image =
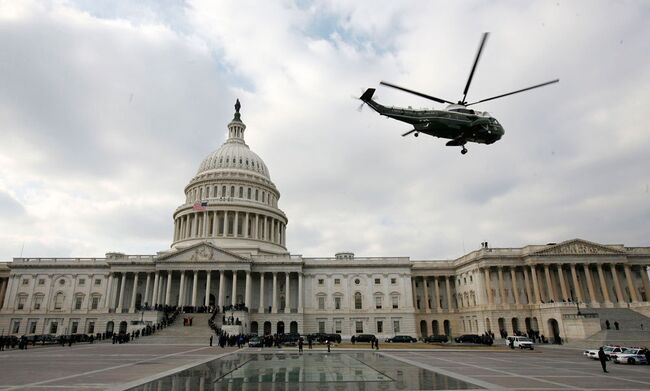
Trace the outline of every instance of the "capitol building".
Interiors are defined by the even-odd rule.
[[[227,141],[202,161],[196,173],[184,189],[185,199],[173,213],[174,229],[170,248],[156,254],[134,255],[112,252],[101,258],[18,258],[0,264],[0,328],[4,335],[103,333],[139,329],[143,323],[158,323],[164,315],[156,306],[239,306],[232,312],[241,322],[240,333],[340,333],[344,339],[360,333],[374,334],[381,338],[402,335],[421,337],[433,334],[461,335],[535,330],[548,337],[559,336],[566,340],[582,340],[601,331],[608,311],[627,311],[650,317],[650,283],[646,269],[650,263],[650,247],[629,247],[567,238],[565,242],[529,245],[519,248],[492,248],[486,243],[476,250],[455,259],[414,261],[407,257],[359,257],[349,251],[315,258],[292,255],[286,246],[286,228],[290,220],[280,208],[280,194],[264,162],[245,142],[246,127],[241,118],[237,101],[235,116],[229,124]]]

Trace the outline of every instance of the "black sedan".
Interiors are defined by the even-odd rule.
[[[482,344],[482,341],[481,336],[473,334],[466,334],[455,338],[455,342],[460,343],[467,343]]]
[[[417,339],[410,336],[404,335],[398,335],[391,338],[386,339],[386,342],[395,343],[410,343],[417,342]]]
[[[427,343],[445,343],[449,341],[449,338],[445,335],[431,335],[424,338],[424,342]]]

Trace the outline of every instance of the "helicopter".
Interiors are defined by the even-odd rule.
[[[491,144],[501,139],[505,132],[498,120],[485,111],[480,111],[469,108],[470,106],[545,86],[559,82],[559,79],[553,80],[522,89],[479,100],[468,104],[466,98],[479,60],[489,34],[485,32],[482,37],[475,60],[465,87],[462,100],[456,103],[399,86],[382,80],[380,84],[389,87],[440,103],[445,103],[449,105],[442,110],[428,109],[419,109],[392,107],[385,106],[372,99],[375,92],[375,88],[368,88],[359,99],[381,115],[413,125],[413,129],[402,134],[403,137],[413,133],[416,138],[422,133],[441,138],[450,139],[446,146],[460,146],[462,155],[467,153],[466,143],[470,142],[487,144]]]

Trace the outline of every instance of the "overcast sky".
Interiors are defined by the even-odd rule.
[[[330,256],[339,251],[352,251],[358,256],[409,256],[413,259],[453,259],[479,247],[484,240],[496,247],[516,247],[581,238],[600,243],[650,247],[650,3],[646,1],[465,1],[461,2],[353,1],[44,1],[0,0],[0,261],[20,257],[100,257],[110,250],[143,255],[170,248],[173,229],[172,213],[184,200],[183,190],[205,156],[223,144],[236,97],[241,100],[247,143],[266,163],[281,194],[279,206],[288,216],[287,246],[291,253],[307,256]],[[460,98],[483,31],[491,32],[468,97],[470,102],[560,77],[559,84],[475,106],[492,113],[506,129],[504,138],[492,146],[468,144],[469,153],[462,157],[458,147],[444,147],[445,140],[429,137],[399,137],[409,125],[382,117],[368,108],[357,111],[360,102],[353,97],[385,80],[453,101]],[[443,108],[439,104],[385,88],[377,88],[378,101],[387,105]]]

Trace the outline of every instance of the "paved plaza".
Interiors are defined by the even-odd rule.
[[[375,389],[418,389],[416,384],[423,384],[422,389],[454,389],[572,390],[650,390],[650,366],[633,366],[608,364],[609,374],[603,373],[598,362],[584,358],[579,349],[541,347],[533,351],[487,351],[482,349],[458,351],[452,350],[407,350],[381,349],[379,353],[364,349],[335,349],[329,356],[323,347],[306,352],[304,375],[291,377],[291,367],[295,368],[297,349],[224,349],[197,344],[168,341],[157,343],[115,345],[106,343],[87,345],[38,347],[22,351],[7,351],[0,353],[0,391],[13,390],[114,390],[139,389],[183,390],[258,389],[307,390],[324,379],[326,383],[318,384],[318,389],[370,390]],[[367,367],[367,371],[336,370],[336,366],[353,368],[352,362],[358,359],[357,368]],[[228,380],[227,376],[248,376],[247,385]],[[283,359],[265,362],[257,357],[251,364],[252,356],[277,356]],[[334,365],[325,375],[317,374],[329,365]],[[261,373],[254,381],[250,379],[252,373]],[[156,379],[171,379],[176,373],[176,379],[165,382]],[[197,368],[208,368],[207,372],[196,371]],[[219,374],[217,367],[228,368]],[[234,366],[223,366],[234,361]]]

